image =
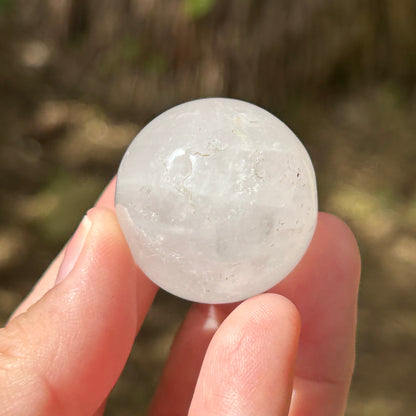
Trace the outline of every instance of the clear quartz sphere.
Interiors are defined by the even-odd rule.
[[[218,98],[207,98],[181,104],[161,114],[144,127],[129,147],[123,158],[118,172],[116,192],[116,213],[136,263],[151,280],[170,293],[189,300],[204,303],[226,303],[239,301],[268,290],[288,275],[304,255],[313,235],[317,219],[317,190],[313,166],[305,148],[289,128],[269,112],[252,104],[234,99]]]

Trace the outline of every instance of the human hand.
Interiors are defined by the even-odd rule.
[[[150,416],[183,415],[200,416],[223,415],[301,416],[306,415],[333,416],[343,415],[354,363],[356,309],[360,264],[358,249],[354,237],[346,225],[332,215],[320,214],[314,238],[302,261],[290,275],[267,294],[257,296],[237,305],[192,305],[176,337],[149,412]],[[81,224],[64,251],[53,262],[30,294],[17,309],[4,329],[0,329],[0,415],[60,415],[103,415],[106,398],[119,377],[157,289],[135,265],[113,212],[114,180]]]

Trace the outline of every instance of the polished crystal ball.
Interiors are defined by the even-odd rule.
[[[173,294],[189,300],[204,303],[225,303],[239,301],[268,290],[288,275],[304,255],[313,235],[317,219],[317,192],[314,170],[307,151],[291,130],[272,114],[252,104],[234,99],[206,98],[181,104],[161,114],[144,127],[129,147],[123,158],[118,172],[116,192],[116,214],[135,260],[144,273],[160,287]]]

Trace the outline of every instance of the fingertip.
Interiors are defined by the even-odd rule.
[[[115,196],[116,182],[117,178],[118,177],[114,176],[97,200],[96,205],[98,207],[105,207],[113,211],[114,211],[115,207],[114,200]]]
[[[98,206],[89,210],[87,214],[93,224],[89,235],[90,243],[89,250],[83,253],[85,261],[93,262],[102,272],[101,273],[105,275],[110,270],[114,270],[118,264],[123,264],[124,268],[129,270],[128,276],[133,277],[125,284],[129,286],[128,292],[136,294],[137,321],[136,326],[136,332],[140,329],[146,314],[157,292],[158,288],[142,271],[135,262],[129,247],[113,210],[104,206]],[[121,281],[125,279],[127,276],[120,276]],[[100,276],[99,272],[96,276]],[[134,287],[130,286],[134,283]]]
[[[336,270],[344,271],[338,275],[353,278],[358,280],[361,270],[361,258],[358,244],[354,234],[350,227],[340,218],[330,213],[320,212],[318,219],[318,225],[316,233],[316,241],[314,245],[317,249],[326,250],[328,255],[332,256],[332,263]]]
[[[273,293],[264,293],[250,298],[239,305],[229,318],[238,321],[242,319],[252,319],[256,324],[258,328],[262,328],[266,332],[279,327],[283,332],[290,331],[294,338],[298,337],[300,332],[301,320],[300,314],[294,303],[287,298],[279,294]]]
[[[100,205],[92,208],[87,211],[87,216],[90,220],[95,226],[108,227],[110,226],[115,227],[121,232],[116,216],[112,209],[104,205]]]
[[[355,236],[350,226],[343,220],[337,216],[333,214],[324,212],[320,212],[318,217],[320,225],[326,230],[334,235],[338,235],[338,240],[343,241],[345,245],[349,247],[351,251],[354,255],[359,256],[359,249],[357,241]]]
[[[237,414],[241,415],[264,414],[286,415],[289,406],[300,326],[300,318],[297,309],[290,301],[279,295],[269,293],[256,296],[241,303],[225,320],[215,334],[209,346],[203,363],[189,414],[194,415]]]
[[[123,262],[133,268],[135,264],[128,246],[117,220],[115,213],[111,209],[102,206],[92,208],[87,212],[87,216],[92,224],[87,240],[87,248],[82,254],[85,261],[94,261],[98,268],[104,265],[108,269],[108,264],[113,261]]]
[[[301,324],[301,316],[299,311],[296,305],[290,300],[284,296],[279,294],[271,293],[267,293],[263,295],[261,295],[263,300],[267,296],[268,300],[270,303],[271,312],[274,312],[272,316],[281,321],[287,322],[289,327],[293,328],[299,335]]]
[[[31,306],[40,300],[56,283],[57,276],[64,256],[65,246],[51,264],[36,284],[33,289],[16,309],[13,313],[9,320],[10,321],[26,311]],[[97,207],[104,207],[114,212],[114,198],[116,182],[116,177],[114,177],[107,186],[97,201]]]

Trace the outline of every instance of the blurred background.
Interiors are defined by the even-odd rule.
[[[358,358],[347,414],[351,416],[391,416],[416,414],[416,303],[416,134],[416,1],[407,0],[113,0],[0,0],[0,323],[4,325],[10,313],[24,297],[76,227],[78,221],[116,171],[122,155],[130,141],[145,124],[162,111],[183,101],[206,96],[226,96],[251,101],[273,112],[293,129],[308,149],[316,168],[321,209],[339,215],[351,226],[358,239],[364,261],[359,307]],[[144,414],[176,329],[190,304],[163,293],[159,294],[123,374],[110,397],[107,415]]]

